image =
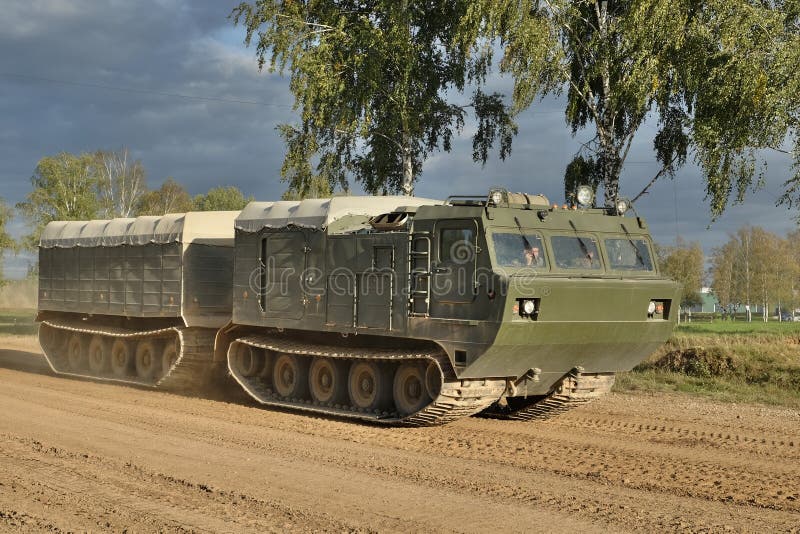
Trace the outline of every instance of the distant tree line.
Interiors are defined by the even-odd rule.
[[[204,194],[192,197],[183,185],[169,176],[158,189],[150,190],[147,185],[145,168],[141,161],[133,158],[126,147],[116,150],[101,150],[76,154],[63,152],[40,159],[31,178],[32,188],[24,201],[17,204],[16,209],[29,224],[32,230],[17,243],[6,231],[15,211],[0,197],[0,285],[3,279],[2,252],[6,250],[34,249],[45,226],[53,220],[81,220],[104,219],[196,211],[241,210],[252,199],[233,186],[223,186],[212,188]]]
[[[758,227],[744,226],[730,236],[726,243],[712,251],[706,272],[704,255],[699,242],[687,243],[679,239],[675,246],[657,246],[660,267],[664,274],[682,284],[681,307],[686,308],[702,304],[700,290],[704,284],[710,286],[720,306],[724,309],[738,310],[746,306],[753,309],[759,308],[765,321],[773,310],[789,311],[800,307],[800,230],[793,230],[783,237]]]
[[[785,238],[758,227],[745,226],[729,237],[729,241],[712,252],[710,274],[715,295],[722,306],[761,306],[763,320],[767,320],[770,310],[776,308],[780,310],[794,310],[800,303],[800,229],[789,232]]]

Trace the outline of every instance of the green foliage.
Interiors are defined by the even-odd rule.
[[[241,210],[250,202],[254,200],[253,197],[245,197],[241,190],[234,186],[220,186],[209,190],[205,195],[198,195],[192,200],[193,205],[192,209],[196,211],[237,211]]]
[[[514,104],[517,111],[530,107],[539,96],[567,92],[565,119],[575,133],[592,127],[595,136],[578,153],[594,161],[608,204],[617,196],[620,174],[635,136],[645,119],[652,114],[659,125],[652,144],[661,168],[650,183],[663,176],[673,176],[691,155],[704,172],[707,197],[714,215],[719,215],[732,199],[740,202],[748,189],[759,185],[766,164],[761,149],[781,149],[788,136],[794,136],[795,174],[790,181],[786,201],[797,201],[800,188],[800,138],[796,136],[800,106],[800,70],[800,4],[795,0],[701,0],[544,0],[531,3],[511,0],[479,0],[472,3],[462,24],[461,37],[468,43],[481,36],[501,39],[504,55],[501,69],[514,77]],[[488,46],[483,52],[490,58],[493,50]]]
[[[301,200],[307,198],[329,198],[333,196],[333,192],[328,181],[318,176],[313,176],[310,180],[295,185],[286,190],[282,196],[282,200]]]
[[[97,189],[98,180],[93,168],[93,158],[87,154],[75,155],[63,152],[53,156],[44,157],[40,160],[31,179],[33,190],[26,196],[26,201],[17,204],[17,208],[34,228],[23,240],[24,247],[32,249],[36,247],[41,233],[47,223],[56,220],[88,220],[97,218],[99,203]]]
[[[12,250],[16,248],[16,244],[7,231],[7,224],[13,215],[13,211],[6,203],[4,199],[0,196],[0,286],[2,286],[5,281],[3,273],[3,258],[5,250]]]
[[[192,199],[184,187],[173,179],[172,177],[168,177],[159,189],[148,192],[142,195],[136,210],[136,215],[139,216],[143,215],[160,216],[170,213],[184,213],[193,209],[193,204]]]
[[[704,257],[702,249],[698,242],[688,244],[679,239],[675,247],[657,247],[657,253],[661,270],[665,275],[682,284],[681,306],[690,307],[702,303],[701,292],[704,266]]]
[[[483,58],[470,55],[478,40],[465,44],[456,40],[456,32],[470,1],[377,0],[367,4],[358,1],[288,0],[263,0],[239,5],[232,13],[233,22],[245,26],[247,46],[255,39],[259,69],[268,64],[270,71],[291,71],[290,86],[301,114],[300,125],[280,124],[279,129],[288,149],[281,170],[292,194],[306,196],[312,191],[349,190],[351,176],[369,193],[412,192],[414,181],[419,178],[424,160],[435,150],[451,151],[453,136],[461,131],[470,107],[479,125],[473,139],[473,158],[484,163],[493,144],[499,139],[499,156],[504,159],[511,150],[511,140],[517,129],[500,95],[480,91],[490,64]],[[476,88],[468,102],[456,104],[448,98],[465,93],[468,84]]]
[[[6,203],[4,199],[0,196],[0,251],[8,249],[13,249],[15,245],[15,242],[7,232],[7,226],[10,220],[13,216],[13,211]]]

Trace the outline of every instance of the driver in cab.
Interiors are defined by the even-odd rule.
[[[540,252],[540,248],[535,245],[529,247],[525,247],[523,252],[524,260],[524,264],[527,266],[544,266],[544,260]]]

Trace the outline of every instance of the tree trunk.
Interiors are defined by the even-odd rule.
[[[402,189],[405,196],[413,196],[413,164],[410,149],[407,142],[407,138],[404,138],[402,153],[403,176]]]
[[[615,130],[615,116],[611,94],[611,67],[608,58],[604,56],[602,72],[602,92],[597,112],[597,126],[600,148],[598,160],[600,167],[604,192],[604,205],[611,207],[615,206],[619,191],[619,175],[621,168],[621,162],[620,149],[617,142]],[[606,46],[612,46],[607,41],[608,23],[607,0],[596,1],[595,9],[598,22],[598,27],[602,40],[606,41]]]

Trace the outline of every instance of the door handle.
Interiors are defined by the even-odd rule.
[[[452,272],[450,267],[433,267],[431,271],[435,274],[449,274]]]

